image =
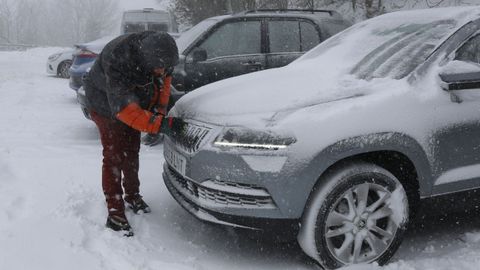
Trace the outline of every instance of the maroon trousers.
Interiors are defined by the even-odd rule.
[[[140,132],[119,121],[101,116],[92,111],[91,114],[92,119],[96,124],[100,133],[101,141],[103,148],[102,185],[106,200],[109,213],[115,213],[124,214],[124,207],[122,183],[126,196],[132,198],[138,196],[140,183],[138,176],[139,166]]]

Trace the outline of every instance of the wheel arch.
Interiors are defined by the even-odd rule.
[[[326,148],[317,156],[310,166],[316,166],[320,168],[317,172],[317,178],[310,188],[302,213],[303,216],[312,199],[315,190],[323,183],[322,179],[329,173],[336,170],[340,167],[353,162],[367,162],[380,166],[393,174],[403,185],[409,197],[411,214],[415,214],[420,198],[427,196],[431,193],[432,182],[431,169],[430,163],[424,150],[417,141],[407,135],[396,133],[383,133],[357,137],[341,141]]]

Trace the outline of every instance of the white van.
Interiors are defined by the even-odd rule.
[[[174,18],[174,16],[167,11],[160,10],[156,10],[152,8],[146,8],[142,10],[134,10],[124,11],[121,26],[121,34],[137,32],[148,30],[157,31],[162,31],[172,33],[178,33],[178,27]]]

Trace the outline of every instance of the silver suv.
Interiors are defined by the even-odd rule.
[[[306,253],[326,268],[336,268],[351,264],[377,262],[384,265],[400,245],[410,219],[421,199],[480,187],[480,64],[480,7],[408,11],[388,14],[358,24],[329,39],[286,67],[255,73],[217,82],[183,96],[170,112],[170,130],[164,144],[164,181],[174,198],[188,211],[202,220],[240,227],[270,229],[277,224],[297,228],[299,243]]]

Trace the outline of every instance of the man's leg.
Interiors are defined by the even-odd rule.
[[[124,155],[124,159],[123,163],[122,170],[124,176],[123,181],[123,185],[125,192],[125,200],[128,204],[131,209],[136,213],[141,210],[145,213],[150,212],[150,208],[143,200],[139,190],[140,184],[138,175],[139,167],[139,154],[141,138],[140,137],[140,132],[133,129],[129,127],[125,126],[126,127],[125,134],[126,134],[125,139],[123,142]]]
[[[124,135],[124,139],[122,142],[123,156],[123,160],[121,169],[123,173],[123,185],[125,192],[126,196],[132,195],[139,194],[139,188],[140,184],[138,175],[139,167],[139,161],[140,139],[140,132],[125,125],[124,124],[123,131]]]
[[[124,204],[122,196],[123,192],[121,184],[121,177],[122,173],[121,171],[124,158],[122,148],[122,142],[124,134],[121,123],[111,119],[103,117],[92,111],[92,119],[96,124],[99,130],[103,149],[102,183],[102,186],[106,199],[109,215],[115,214],[121,217],[124,217]]]

